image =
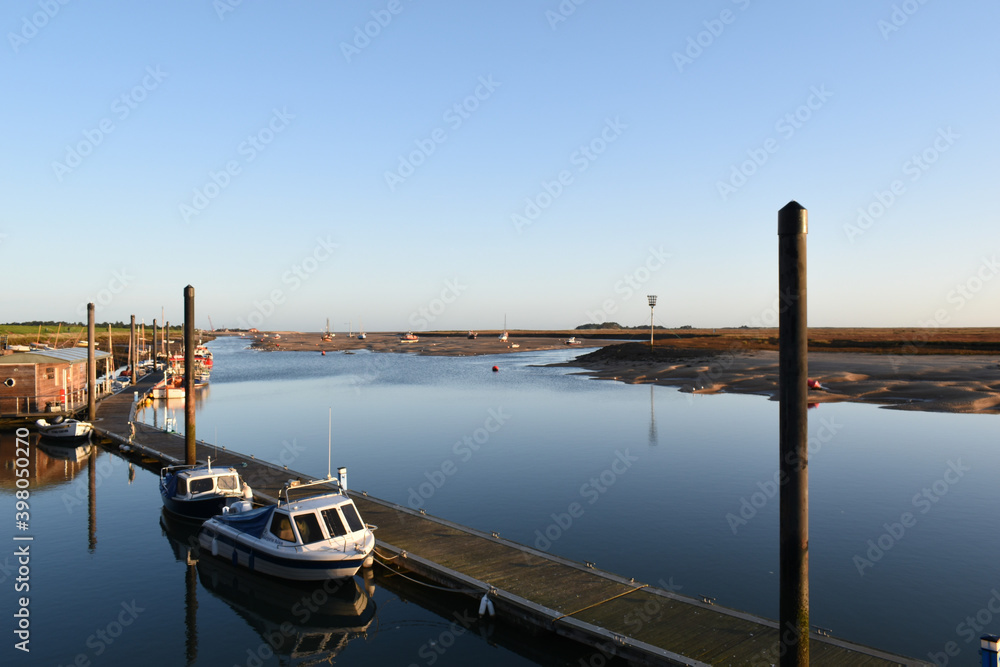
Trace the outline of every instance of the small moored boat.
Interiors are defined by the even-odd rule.
[[[370,564],[375,544],[374,527],[363,522],[353,502],[346,493],[346,471],[342,468],[339,482],[331,477],[304,484],[292,480],[279,493],[278,504],[248,511],[238,503],[230,511],[207,520],[199,534],[199,544],[203,552],[256,572],[290,580],[313,581],[351,577],[364,565]],[[290,494],[301,495],[308,488],[318,484],[327,484],[334,488],[295,499],[289,498]]]
[[[36,426],[40,435],[46,438],[65,440],[69,440],[88,437],[92,431],[92,423],[73,419],[66,419],[61,416],[57,416],[50,422],[43,418],[36,421]]]
[[[212,467],[210,458],[206,465],[188,466],[168,466],[161,469],[159,486],[164,508],[173,513],[186,518],[204,520],[221,513],[232,503],[242,501],[251,501],[253,497],[251,489],[240,477],[235,468],[229,467]]]
[[[412,332],[408,332],[400,338],[401,342],[415,342],[419,341],[418,336]]]

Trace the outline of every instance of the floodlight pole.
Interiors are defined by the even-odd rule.
[[[647,297],[649,306],[651,310],[650,329],[650,345],[652,350],[654,342],[653,310],[657,300],[657,295],[648,295]]]

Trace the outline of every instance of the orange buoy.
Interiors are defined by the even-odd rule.
[[[325,356],[325,350],[323,350],[322,352],[321,350],[321,355],[324,356]]]
[[[494,365],[492,368],[493,373],[494,372],[498,372],[499,369],[498,366]]]

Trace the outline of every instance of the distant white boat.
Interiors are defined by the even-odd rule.
[[[564,342],[568,345],[578,345],[582,344],[582,341],[578,340],[574,337],[571,337]]]
[[[502,332],[499,337],[500,342],[506,342],[508,339],[508,333],[506,329],[506,316],[505,314],[504,321],[504,327]]]
[[[57,416],[50,422],[43,418],[36,421],[37,430],[43,437],[55,439],[72,439],[81,438],[89,436],[93,428],[91,423],[74,419],[65,419],[61,416]]]

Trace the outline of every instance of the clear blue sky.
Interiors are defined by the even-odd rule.
[[[838,3],[606,1],[434,2],[430,0],[327,2],[174,1],[149,3],[13,0],[3,3],[0,81],[4,95],[0,171],[0,321],[83,319],[85,302],[98,302],[98,319],[182,319],[182,288],[196,287],[198,325],[310,330],[363,325],[369,330],[501,328],[563,328],[608,318],[630,326],[649,321],[646,293],[658,294],[657,323],[714,327],[773,322],[777,286],[776,211],[793,198],[809,209],[809,323],[813,326],[914,326],[935,319],[950,326],[998,326],[1000,206],[997,201],[1000,4],[981,2],[846,0]]]

